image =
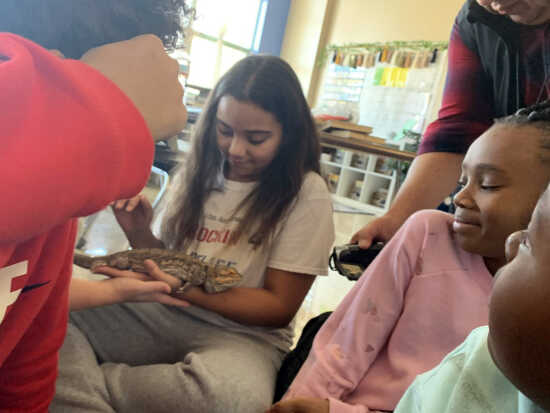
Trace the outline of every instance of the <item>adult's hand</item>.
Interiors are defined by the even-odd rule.
[[[378,241],[387,242],[397,231],[403,223],[404,221],[397,219],[388,214],[387,214],[375,219],[354,234],[350,241],[352,243],[358,243],[359,247],[365,249],[371,246],[374,241]]]
[[[358,242],[361,248],[368,248],[374,240],[386,242],[393,236],[410,215],[422,209],[435,208],[455,187],[460,174],[461,165],[464,155],[452,153],[435,152],[420,155],[416,157],[410,168],[406,179],[399,191],[389,211],[384,215],[376,219],[355,234],[352,238],[351,242]]]
[[[183,89],[178,79],[179,67],[178,62],[167,55],[160,39],[153,35],[141,35],[129,40],[105,45],[90,50],[82,56],[81,61],[93,67],[115,83],[132,101],[143,116],[155,140],[173,136],[184,128],[187,118],[187,114],[183,101]]]

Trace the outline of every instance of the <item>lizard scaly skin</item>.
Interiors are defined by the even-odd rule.
[[[214,293],[221,292],[238,285],[243,276],[234,268],[226,266],[213,266],[205,263],[180,251],[172,250],[151,248],[153,249],[135,249],[114,253],[109,255],[94,257],[75,252],[74,263],[79,266],[93,270],[101,266],[107,266],[123,270],[129,270],[142,273],[148,273],[143,262],[148,259],[153,260],[163,272],[182,279],[182,286],[178,289],[178,293],[184,291],[186,287],[195,286],[201,286],[208,293]]]

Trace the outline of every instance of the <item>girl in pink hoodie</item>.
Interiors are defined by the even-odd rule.
[[[548,138],[544,136],[550,118],[543,110],[549,106],[546,102],[498,121],[470,147],[462,164],[461,189],[454,199],[456,211],[454,216],[437,211],[425,210],[412,216],[386,246],[316,335],[310,354],[283,399],[270,409],[270,413],[364,413],[374,411],[392,411],[407,388],[417,375],[436,366],[444,356],[464,340],[471,330],[488,322],[488,301],[495,272],[505,264],[504,244],[507,235],[526,227],[537,200],[547,185],[550,175]]]

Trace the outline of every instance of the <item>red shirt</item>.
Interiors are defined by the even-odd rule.
[[[11,34],[0,33],[0,182],[1,190],[0,213],[0,410],[11,412],[45,412],[54,394],[58,352],[65,335],[68,311],[68,292],[76,228],[74,217],[90,214],[106,206],[110,200],[134,196],[147,181],[153,158],[153,142],[143,118],[131,102],[114,84],[92,68],[78,61],[60,59],[33,43]]]
[[[418,153],[439,152],[465,153],[472,142],[492,125],[495,116],[493,112],[492,82],[483,69],[479,56],[465,45],[455,24],[452,31],[449,46],[448,56],[449,64],[442,104],[439,112],[438,119],[429,125],[422,140]],[[545,82],[545,72],[543,60],[544,47],[549,49],[546,53],[550,53],[550,37],[548,33],[548,25],[540,26],[521,26],[520,33],[521,38],[520,43],[521,58],[520,65],[520,83],[524,89],[525,103],[530,105],[535,103],[540,94],[540,101],[549,97],[548,88],[543,86]]]

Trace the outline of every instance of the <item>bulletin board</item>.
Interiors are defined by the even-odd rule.
[[[434,114],[439,107],[447,67],[446,44],[394,42],[398,45],[380,44],[370,44],[361,49],[354,46],[335,48],[329,57],[319,101],[315,112],[350,117],[353,122],[373,128],[372,135],[386,139],[386,141],[399,144],[403,137],[403,130],[407,129],[419,133],[423,133],[428,123],[434,118]]]

